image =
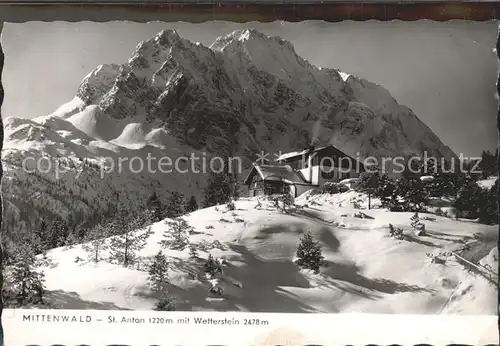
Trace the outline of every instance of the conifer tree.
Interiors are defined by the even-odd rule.
[[[222,268],[220,264],[212,255],[213,254],[209,254],[209,256],[204,266],[204,268],[205,272],[211,276],[212,278],[220,274],[222,274]]]
[[[420,210],[427,201],[428,197],[427,192],[423,183],[419,177],[415,177],[411,176],[407,177],[403,176],[402,178],[397,181],[397,194],[403,198],[406,202],[412,204],[415,210]]]
[[[455,199],[454,206],[459,213],[468,212],[474,217],[476,217],[481,205],[484,194],[483,189],[477,185],[477,183],[471,179],[467,179],[460,188],[457,194],[457,198]]]
[[[418,229],[421,224],[420,222],[420,218],[418,214],[418,212],[414,212],[416,213],[411,217],[411,227],[415,229]]]
[[[315,273],[319,273],[319,269],[323,258],[319,242],[313,240],[312,235],[307,231],[300,240],[297,250],[296,254],[298,259],[297,261],[297,265],[309,269],[314,270]]]
[[[165,209],[165,216],[169,218],[176,218],[182,216],[184,213],[184,198],[182,194],[178,192],[172,192],[167,202]]]
[[[484,223],[489,224],[499,224],[499,214],[498,197],[499,189],[498,178],[494,184],[489,190],[483,191],[483,197],[480,210],[479,220]]]
[[[11,284],[10,291],[14,294],[18,304],[22,306],[28,303],[36,302],[43,303],[44,281],[44,273],[36,270],[37,264],[36,258],[32,248],[32,244],[29,240],[19,245],[15,251],[13,263],[10,273],[10,280]]]
[[[161,221],[164,217],[164,212],[162,204],[157,195],[155,191],[147,202],[147,206],[148,210],[150,210],[152,217],[152,222],[157,222]]]
[[[481,160],[479,164],[479,169],[480,169],[482,173],[482,177],[485,179],[492,175],[498,175],[498,148],[495,154],[488,150],[483,151],[481,156]]]
[[[99,263],[101,253],[109,247],[105,239],[109,234],[109,233],[105,225],[101,223],[98,223],[88,231],[86,235],[84,240],[88,242],[82,246],[87,253],[90,259],[96,263]]]
[[[151,234],[151,229],[146,227],[148,223],[149,213],[143,212],[130,213],[121,205],[117,212],[117,216],[110,225],[114,234],[117,234],[110,239],[111,255],[111,259],[117,260],[125,266],[132,264],[136,260],[137,252],[144,248],[148,239]]]
[[[191,196],[187,202],[186,201],[186,206],[185,211],[188,213],[194,212],[194,211],[198,210],[198,204],[195,196]]]
[[[148,274],[148,280],[152,290],[158,294],[158,299],[155,305],[155,310],[160,311],[171,311],[175,310],[175,305],[168,292],[168,287],[169,283],[168,278],[168,263],[166,258],[161,249],[154,257],[153,261],[149,267]]]
[[[221,173],[211,173],[210,177],[209,177],[207,186],[204,190],[204,195],[203,206],[208,207],[225,203],[229,201],[231,193],[230,183],[227,176]]]
[[[190,258],[193,259],[197,259],[198,257],[198,252],[196,246],[194,244],[190,244],[189,248]]]
[[[71,249],[72,248],[81,240],[75,232],[71,232],[67,237],[64,243],[64,246],[66,246]]]
[[[171,221],[166,219],[165,224],[169,227],[163,232],[164,239],[158,243],[164,248],[169,248],[174,250],[178,250],[182,251],[189,243],[189,234],[193,229],[185,219],[178,218]]]
[[[148,277],[148,281],[151,286],[153,291],[157,292],[161,292],[166,291],[169,283],[168,278],[168,263],[166,258],[161,249],[154,257],[148,271],[149,276]]]
[[[379,175],[380,175],[378,171],[369,171],[361,173],[358,183],[357,182],[355,186],[355,190],[364,192],[368,194],[368,209],[371,209],[371,200],[378,186]]]
[[[32,245],[37,246],[33,249],[35,252],[35,254],[39,254],[46,250],[50,248],[50,239],[49,232],[46,220],[45,218],[41,218],[40,223],[36,229],[35,230],[35,236],[37,239],[37,243]]]
[[[175,305],[173,299],[169,296],[168,292],[162,292],[155,305],[155,310],[158,311],[175,311]]]

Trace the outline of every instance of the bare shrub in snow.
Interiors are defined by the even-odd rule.
[[[232,211],[234,211],[236,208],[235,203],[233,201],[229,201],[226,205],[227,210]]]
[[[359,211],[352,215],[356,218],[367,219],[372,219],[374,218],[366,214]]]
[[[222,269],[221,263],[210,254],[204,266],[204,272],[208,274],[213,278],[220,274],[222,274],[223,270]]]
[[[349,187],[343,184],[332,182],[327,182],[319,189],[320,193],[325,194],[336,194],[343,193],[349,191]]]
[[[435,215],[443,217],[448,217],[448,213],[447,211],[443,211],[440,207],[436,209],[435,214]]]
[[[275,208],[281,210],[282,212],[286,212],[293,206],[295,202],[294,198],[291,194],[287,193],[281,195],[273,196],[272,200]]]
[[[204,228],[207,229],[214,229],[214,226],[212,225],[208,225]]]
[[[233,220],[237,223],[243,223],[246,222],[242,219],[237,217]]]
[[[441,252],[436,255],[431,253],[426,253],[426,256],[431,259],[431,263],[440,264],[445,264],[447,260],[447,258],[452,254],[445,252]]]
[[[227,223],[231,223],[231,221],[226,219],[222,217],[219,219],[219,222]]]
[[[295,202],[294,198],[291,194],[287,193],[281,196],[282,207],[282,211],[285,212],[286,212],[293,206]]]
[[[262,208],[262,204],[259,199],[258,201],[257,199],[257,205],[256,203],[255,209],[261,210],[260,209]]]
[[[220,286],[216,285],[211,285],[209,289],[209,292],[215,294],[219,296],[222,296],[223,292],[223,290]]]
[[[158,311],[175,311],[175,305],[173,299],[171,298],[167,292],[163,292],[157,301],[155,305],[155,310]]]
[[[158,243],[164,248],[169,248],[173,250],[177,250],[182,251],[189,243],[189,235],[193,230],[193,229],[186,220],[179,218],[172,221],[168,220],[165,221],[166,225],[170,228],[165,230],[163,235],[165,239],[164,239]]]
[[[279,209],[280,205],[279,206],[280,200],[280,196],[273,196],[272,198],[273,206],[277,209]]]
[[[397,239],[401,240],[404,238],[403,231],[401,228],[396,228],[391,224],[389,224],[389,236],[394,238]]]
[[[412,211],[414,208],[411,207],[410,203],[404,200],[400,200],[398,196],[397,195],[393,195],[392,197],[386,198],[382,200],[382,207],[387,209],[392,212],[399,212]]]
[[[319,242],[313,240],[312,235],[307,231],[302,237],[298,246],[296,253],[297,259],[296,263],[300,266],[309,269],[313,270],[315,273],[319,273],[319,269],[323,259],[321,248]]]

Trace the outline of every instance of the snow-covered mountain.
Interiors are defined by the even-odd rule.
[[[127,195],[131,203],[142,203],[155,190],[162,199],[172,190],[199,197],[207,177],[204,173],[156,172],[144,170],[136,172],[130,170],[129,164],[122,165],[122,171],[100,174],[107,157],[116,164],[119,159],[151,156],[157,159],[166,155],[173,160],[181,156],[225,155],[242,157],[247,165],[263,150],[271,153],[301,149],[313,142],[320,145],[330,143],[354,157],[408,155],[428,151],[430,155],[449,157],[456,155],[408,108],[398,104],[386,89],[371,82],[335,70],[313,66],[296,53],[292,44],[278,37],[269,37],[255,30],[239,30],[218,39],[209,47],[183,39],[174,30],[164,30],[151,39],[140,43],[126,64],[100,65],[83,79],[74,99],[49,115],[30,120],[12,117],[5,120],[5,137],[3,153],[5,168],[3,191],[7,227],[20,218],[31,224],[41,214],[66,214],[85,219],[112,203],[118,194]],[[31,169],[37,160],[43,165],[31,174],[23,169],[23,160]],[[45,167],[50,162],[65,171],[56,174],[55,168]]]

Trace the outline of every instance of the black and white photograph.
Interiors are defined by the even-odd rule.
[[[323,21],[250,23],[215,21],[196,24],[184,22],[57,22],[4,23],[0,41],[6,58],[1,78],[5,93],[1,114],[4,126],[2,196],[3,200],[4,302],[5,309],[52,309],[275,313],[351,313],[457,315],[496,315],[498,310],[498,134],[496,130],[498,58],[495,50],[499,25],[494,22],[373,21],[328,23]]]

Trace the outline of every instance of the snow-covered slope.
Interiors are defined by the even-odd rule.
[[[271,153],[301,149],[314,141],[319,144],[332,143],[349,154],[384,156],[407,155],[428,150],[430,155],[449,157],[454,155],[411,110],[398,104],[384,87],[335,70],[313,66],[296,54],[292,44],[278,37],[269,37],[255,30],[239,30],[219,38],[209,48],[186,40],[171,30],[164,30],[151,39],[140,43],[127,63],[100,65],[83,79],[74,99],[60,107],[53,114],[32,119],[6,118],[3,157],[5,163],[4,196],[6,203],[6,215],[11,215],[10,223],[20,218],[30,224],[42,214],[67,214],[71,211],[89,216],[112,202],[115,192],[123,193],[140,204],[154,189],[163,199],[172,189],[199,197],[206,180],[205,174],[148,172],[132,173],[127,163],[120,171],[109,172],[100,178],[104,161],[139,158],[168,156],[173,162],[180,156],[205,153],[209,156],[214,153],[241,157],[247,166],[263,150]],[[43,170],[31,174],[23,170],[23,160],[32,166],[43,156]],[[54,167],[62,167],[65,171],[56,175]],[[53,164],[52,170],[47,167],[48,158]],[[75,195],[82,203],[75,204]]]
[[[188,241],[198,249],[200,259],[191,259],[188,251],[164,250],[168,257],[170,286],[169,291],[175,301],[178,310],[203,310],[269,312],[352,312],[426,314],[450,313],[471,314],[497,314],[497,294],[494,286],[481,276],[467,271],[453,256],[445,258],[445,264],[432,263],[426,253],[438,254],[453,251],[481,265],[489,264],[498,276],[497,228],[421,213],[429,236],[419,237],[414,235],[410,226],[411,213],[394,213],[379,209],[361,210],[370,218],[359,218],[354,216],[359,210],[347,205],[340,208],[338,202],[354,198],[366,201],[366,197],[349,192],[337,195],[319,195],[300,198],[297,203],[310,205],[290,214],[285,214],[275,209],[270,201],[262,201],[262,207],[257,209],[257,199],[243,199],[236,202],[236,209],[233,213],[222,206],[199,210],[185,217],[195,229]],[[46,301],[58,308],[135,309],[151,309],[155,301],[147,281],[147,263],[160,249],[158,242],[169,228],[163,221],[152,225],[153,231],[137,265],[127,268],[107,262],[105,252],[102,261],[96,264],[86,260],[87,255],[79,245],[71,249],[59,248],[48,252],[51,264],[44,269],[48,291]],[[297,267],[293,262],[299,237],[307,230],[320,242],[325,262],[319,275]],[[209,254],[224,259],[223,274],[215,284],[224,289],[221,297],[210,295],[208,290],[210,282],[204,277],[203,264]],[[389,237],[389,223],[404,230],[405,240],[399,240]],[[461,250],[467,243],[470,251]]]

